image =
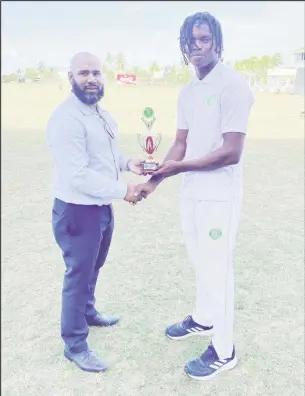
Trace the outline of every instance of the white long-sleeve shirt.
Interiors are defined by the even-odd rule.
[[[91,205],[109,205],[113,199],[123,199],[127,192],[127,184],[119,180],[120,171],[127,170],[127,159],[119,151],[117,139],[118,131],[117,124],[107,111],[98,106],[94,108],[83,103],[71,92],[69,97],[55,109],[47,125],[47,139],[49,148],[53,158],[54,164],[53,196],[68,203]]]

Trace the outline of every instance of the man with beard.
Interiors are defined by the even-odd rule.
[[[78,53],[71,61],[68,77],[73,89],[69,98],[59,105],[50,118],[47,128],[47,137],[54,164],[54,183],[53,187],[54,203],[52,214],[52,222],[54,237],[62,252],[66,268],[63,285],[62,296],[61,335],[65,343],[64,356],[75,363],[84,371],[95,372],[105,371],[108,367],[107,363],[99,358],[87,345],[88,326],[111,326],[119,322],[119,317],[97,312],[95,305],[95,289],[99,271],[106,260],[112,237],[114,221],[111,203],[114,199],[123,199],[133,204],[140,200],[134,196],[135,186],[119,181],[119,173],[124,170],[142,175],[141,159],[127,159],[119,152],[117,140],[117,124],[108,112],[97,104],[104,95],[104,87],[102,82],[100,61],[90,53]]]
[[[182,88],[178,100],[176,138],[163,163],[148,182],[139,187],[139,194],[146,197],[155,190],[156,186],[165,178],[182,173],[183,177],[181,193],[181,212],[182,226],[189,257],[195,268],[197,296],[194,313],[183,320],[166,328],[166,334],[170,339],[179,340],[191,336],[213,336],[212,341],[200,358],[188,362],[185,367],[185,372],[193,379],[206,380],[214,377],[222,371],[232,369],[237,363],[233,340],[234,294],[233,266],[232,259],[242,200],[242,156],[249,116],[253,103],[253,96],[246,82],[240,74],[225,66],[221,60],[223,48],[222,30],[219,21],[208,13],[199,12],[186,18],[180,30],[180,48],[186,64],[190,62],[194,67],[196,75],[192,82]]]

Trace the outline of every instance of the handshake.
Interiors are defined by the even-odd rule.
[[[148,182],[136,185],[132,184],[128,184],[127,188],[127,192],[124,200],[134,205],[138,202],[145,198],[155,190],[156,185],[150,181],[146,181]],[[146,176],[147,174],[143,169],[143,160],[138,158],[131,158],[128,163],[128,169],[134,174]]]
[[[130,203],[134,205],[138,202],[150,195],[156,188],[159,183],[154,181],[150,180],[145,183],[139,184],[138,185],[128,184],[127,193],[124,199]],[[176,175],[183,171],[182,165],[181,161],[168,160],[157,166],[155,170],[150,174],[153,176],[157,176],[162,179],[167,177]],[[130,159],[128,163],[128,167],[130,171],[138,175],[147,175],[143,169],[143,161],[140,159]]]
[[[128,202],[134,205],[138,202],[142,200],[142,198],[147,198],[147,196],[151,194],[155,189],[157,185],[149,181],[148,182],[136,185],[132,184],[128,184],[127,189],[127,193],[124,199]]]

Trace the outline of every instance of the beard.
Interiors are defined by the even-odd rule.
[[[98,102],[104,97],[104,86],[102,85],[98,86],[98,88],[96,92],[87,92],[80,88],[79,86],[73,78],[72,89],[72,90],[79,100],[85,104],[90,105],[96,104]]]

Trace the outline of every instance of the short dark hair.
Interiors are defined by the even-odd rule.
[[[204,23],[208,25],[212,35],[213,44],[215,39],[216,51],[220,59],[223,51],[223,38],[221,25],[217,19],[208,12],[200,12],[190,16],[186,18],[180,30],[180,48],[184,61],[186,65],[188,64],[187,53],[188,55],[188,50],[191,46],[192,40],[193,38],[192,33],[194,25],[200,24]]]

